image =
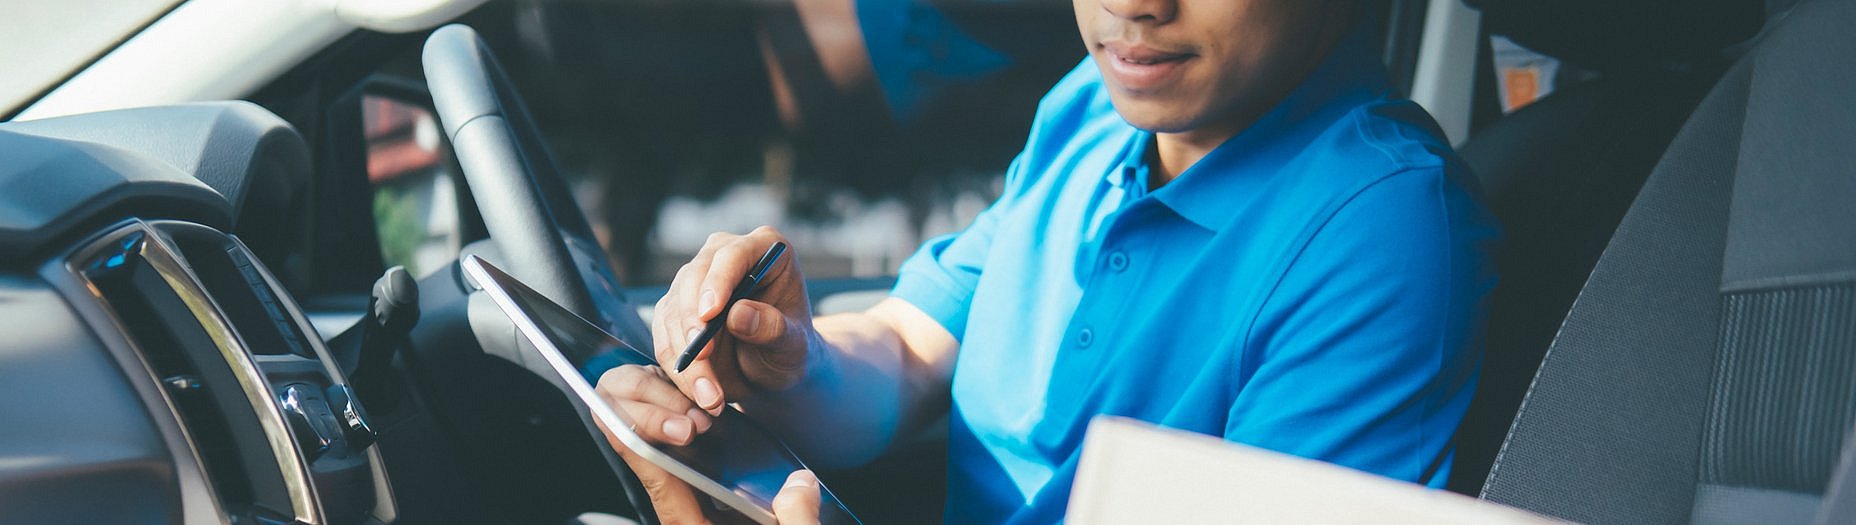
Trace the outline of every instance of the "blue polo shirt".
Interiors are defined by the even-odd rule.
[[[963,232],[930,240],[903,265],[893,294],[931,315],[961,342],[952,384],[947,521],[964,523],[1047,523],[1062,519],[1088,420],[1102,414],[1125,416],[1439,487],[1450,469],[1453,433],[1464,413],[1478,376],[1485,302],[1495,280],[1490,254],[1498,229],[1476,196],[1471,178],[1428,115],[1415,104],[1395,97],[1363,34],[1349,38],[1279,106],[1157,191],[1148,191],[1146,155],[1154,136],[1129,125],[1113,110],[1094,62],[1086,59],[1042,100],[1026,147],[1009,168],[1003,195]]]

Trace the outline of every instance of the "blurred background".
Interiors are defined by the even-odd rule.
[[[666,283],[714,231],[742,233],[764,224],[776,226],[801,248],[808,277],[822,279],[889,276],[923,239],[962,228],[999,194],[1004,171],[1024,141],[1039,96],[1083,57],[1068,1],[799,0],[795,1],[547,1],[492,2],[471,16],[510,71],[625,283],[635,286]],[[371,96],[362,102],[369,145],[368,169],[385,260],[426,274],[456,255],[454,172],[428,109],[388,97]],[[416,56],[407,56],[386,71],[417,79]]]
[[[999,194],[1004,171],[1022,144],[1040,95],[1083,58],[1069,2],[1057,0],[514,0],[488,3],[464,21],[478,28],[504,60],[625,283],[631,287],[664,285],[714,231],[742,233],[764,224],[776,226],[800,247],[807,276],[818,280],[883,278],[928,237],[960,230]],[[432,114],[420,105],[371,94],[362,104],[369,143],[368,167],[384,259],[424,274],[455,258],[460,237],[452,167]],[[1514,111],[1568,83],[1591,77],[1498,37],[1491,37],[1502,112]],[[416,53],[393,60],[383,74],[420,82]]]

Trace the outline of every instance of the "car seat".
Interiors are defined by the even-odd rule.
[[[1486,356],[1478,392],[1459,432],[1450,489],[1473,496],[1479,490],[1529,382],[1568,309],[1631,202],[1679,127],[1726,66],[1722,49],[1751,37],[1759,28],[1764,9],[1758,0],[1679,2],[1660,0],[1467,0],[1482,11],[1485,30],[1562,61],[1564,65],[1597,73],[1597,78],[1563,86],[1545,98],[1481,127],[1460,149],[1464,159],[1478,175],[1491,208],[1502,223],[1506,235],[1495,256],[1501,280],[1492,296]]]
[[[1849,98],[1856,88],[1856,0],[1805,0],[1770,24],[1689,117],[1631,205],[1551,343],[1480,494],[1488,500],[1587,523],[1799,523],[1813,520],[1856,414],[1856,214],[1856,106]]]

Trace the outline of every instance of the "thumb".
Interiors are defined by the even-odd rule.
[[[739,356],[744,365],[760,365],[756,366],[744,366],[743,372],[751,375],[761,373],[779,377],[796,376],[803,372],[809,344],[807,328],[772,305],[753,300],[741,300],[731,309],[727,323],[728,330],[737,341],[758,350]]]
[[[730,310],[727,325],[729,332],[739,341],[756,346],[771,347],[789,347],[802,348],[805,343],[805,334],[778,308],[763,302],[745,299],[736,303]]]
[[[778,522],[782,525],[816,525],[820,523],[820,514],[821,494],[818,480],[810,470],[799,470],[790,474],[784,486],[772,501],[772,509]]]

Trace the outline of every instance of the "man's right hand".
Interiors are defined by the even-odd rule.
[[[861,313],[838,314],[814,321],[797,256],[789,253],[769,270],[758,293],[735,304],[726,316],[725,328],[682,374],[653,367],[620,367],[603,377],[598,390],[615,406],[630,414],[640,436],[653,443],[683,444],[704,431],[726,403],[736,402],[752,411],[815,464],[853,466],[877,457],[914,422],[946,410],[945,401],[959,342],[931,316],[903,300],[892,297]],[[657,362],[672,364],[707,321],[722,314],[723,304],[746,272],[774,244],[786,240],[772,228],[762,227],[746,235],[713,234],[695,258],[681,269],[656,309],[652,324]],[[659,512],[701,520],[703,507],[690,487],[615,443],[658,504]],[[780,522],[796,522],[817,510],[816,485],[798,473],[773,503]],[[808,450],[807,445],[830,444]]]
[[[804,380],[815,354],[814,344],[819,340],[812,323],[811,309],[796,253],[791,250],[770,269],[755,297],[737,302],[727,314],[724,333],[716,335],[687,369],[680,373],[666,370],[671,381],[703,410],[714,415],[729,401],[741,401],[757,392],[781,392]],[[664,297],[657,303],[652,324],[657,362],[671,366],[709,320],[721,314],[729,295],[752,265],[776,242],[786,242],[783,236],[771,227],[763,226],[746,235],[712,234],[694,259],[679,270]]]

